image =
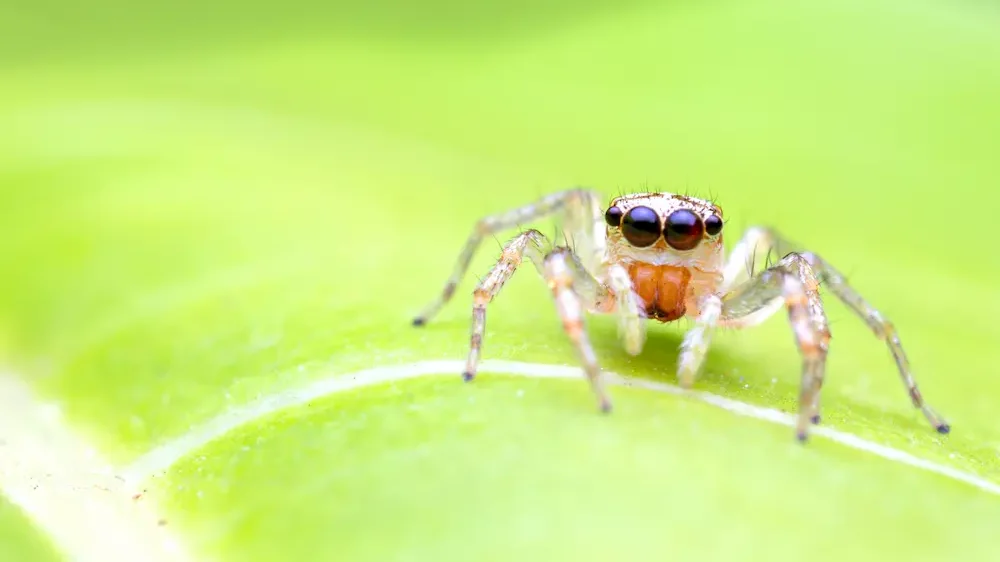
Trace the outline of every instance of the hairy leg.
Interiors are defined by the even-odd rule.
[[[878,338],[884,341],[896,364],[900,378],[906,389],[913,405],[920,410],[931,425],[940,433],[945,434],[950,432],[950,425],[925,402],[916,382],[908,359],[896,330],[891,321],[885,318],[882,313],[865,300],[854,288],[850,286],[842,274],[817,254],[802,250],[796,245],[771,229],[757,227],[749,230],[742,243],[735,248],[730,263],[734,280],[738,277],[740,261],[751,260],[751,269],[754,254],[763,252],[769,255],[773,252],[779,256],[784,256],[794,252],[802,256],[811,266],[818,281],[824,285],[866,323]],[[752,324],[748,322],[739,326]],[[731,273],[727,267],[727,274]]]
[[[695,326],[688,330],[682,342],[678,360],[678,369],[677,373],[679,384],[685,388],[690,388],[701,369],[703,363],[708,351],[711,338],[718,324],[722,308],[722,299],[717,295],[709,295],[702,303],[699,315],[695,320]]]
[[[778,263],[739,285],[726,295],[719,317],[722,322],[735,322],[764,310],[769,310],[768,305],[776,300],[783,301],[803,362],[799,404],[799,412],[796,433],[800,440],[806,440],[809,422],[818,422],[819,397],[823,382],[830,335],[828,323],[819,293],[819,284],[813,267],[802,255],[791,253]]]
[[[486,314],[486,307],[493,300],[517,269],[526,255],[541,273],[544,256],[550,251],[552,244],[543,234],[536,230],[528,230],[511,239],[505,246],[501,256],[487,275],[480,282],[473,292],[473,315],[470,336],[470,349],[463,377],[467,381],[472,379],[475,375],[481,352],[483,335],[485,330]]]
[[[583,256],[588,267],[595,262],[595,253],[603,252],[603,225],[600,218],[596,194],[582,189],[570,189],[548,195],[530,204],[479,220],[468,238],[440,295],[426,306],[422,312],[412,321],[415,326],[424,325],[451,299],[457,286],[467,271],[470,263],[483,238],[528,222],[559,214],[567,224],[567,239],[587,253]]]
[[[761,302],[758,309],[740,317],[739,321],[722,322],[721,316],[724,296],[740,283],[749,280],[755,263],[755,257],[761,250],[768,251],[770,244],[767,239],[766,232],[758,228],[751,228],[743,236],[727,259],[723,272],[723,280],[716,294],[707,295],[700,305],[700,311],[693,327],[686,333],[679,352],[677,371],[678,379],[681,386],[687,388],[692,386],[701,369],[715,331],[720,325],[736,327],[755,324],[767,318],[781,306],[781,301],[777,294],[771,302]],[[741,326],[731,326],[737,322]]]
[[[806,251],[803,256],[811,264],[825,286],[867,323],[876,336],[885,342],[897,366],[898,372],[914,407],[919,408],[927,420],[939,433],[946,434],[950,432],[950,425],[925,402],[914,378],[910,364],[894,325],[849,285],[841,274],[816,254]]]
[[[585,330],[583,318],[584,311],[604,295],[608,295],[608,289],[589,274],[572,251],[564,247],[552,249],[552,243],[537,230],[529,230],[511,239],[505,247],[499,260],[474,291],[473,315],[470,333],[470,349],[463,377],[468,382],[475,377],[481,355],[486,319],[486,309],[526,256],[530,258],[550,289],[564,328],[574,347],[603,411],[611,410],[610,400],[600,381],[600,370],[595,353]]]
[[[611,410],[611,401],[600,378],[600,368],[594,351],[585,328],[583,316],[584,306],[579,294],[575,288],[582,279],[579,266],[574,264],[575,260],[571,251],[567,248],[557,248],[544,259],[543,275],[547,284],[551,290],[554,301],[565,331],[576,351],[602,411],[607,412]]]
[[[645,342],[647,319],[643,310],[641,300],[633,285],[632,281],[624,267],[615,263],[608,271],[608,286],[614,297],[614,305],[618,318],[618,334],[624,348],[630,355],[637,355],[641,352]]]

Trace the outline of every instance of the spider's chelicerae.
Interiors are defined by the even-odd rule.
[[[819,423],[819,399],[831,333],[818,290],[821,282],[859,316],[888,347],[912,401],[939,433],[949,433],[949,425],[922,400],[894,326],[847,284],[842,275],[815,253],[801,250],[766,226],[749,228],[726,259],[723,243],[723,215],[720,207],[707,200],[668,193],[639,193],[614,198],[605,210],[597,193],[580,188],[554,193],[528,205],[478,220],[441,295],[414,320],[415,325],[424,325],[451,298],[483,237],[550,215],[562,219],[566,245],[557,245],[538,230],[526,230],[505,244],[500,259],[474,290],[470,350],[463,378],[473,379],[481,353],[487,307],[526,256],[532,262],[549,286],[565,330],[578,355],[602,410],[609,411],[612,404],[601,382],[598,362],[583,323],[583,312],[617,314],[620,338],[627,352],[636,355],[644,347],[646,319],[669,322],[686,316],[695,322],[683,340],[678,359],[679,384],[690,388],[703,363],[715,328],[742,328],[757,325],[784,306],[803,361],[796,436],[805,441],[810,423]],[[784,256],[777,263],[755,272],[746,265],[758,254]]]

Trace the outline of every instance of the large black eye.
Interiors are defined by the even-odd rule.
[[[714,236],[720,233],[723,227],[723,220],[717,215],[713,214],[705,219],[705,230],[708,235]]]
[[[668,244],[674,249],[683,251],[695,248],[703,238],[704,226],[699,216],[690,210],[681,209],[671,213],[667,219],[664,229],[664,236]]]
[[[605,219],[608,225],[616,228],[621,226],[621,221],[623,213],[621,209],[615,206],[611,206],[606,212],[605,215]]]
[[[660,235],[660,224],[658,215],[655,211],[647,207],[640,206],[630,209],[624,218],[622,225],[622,232],[627,241],[634,246],[639,247],[646,247],[655,243]]]

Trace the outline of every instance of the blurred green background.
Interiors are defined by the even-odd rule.
[[[992,219],[1000,204],[1000,7],[984,1],[733,1],[367,2],[74,3],[47,0],[0,6],[0,363],[61,404],[69,420],[121,465],[233,405],[352,369],[424,359],[465,358],[473,279],[486,272],[499,247],[487,240],[452,305],[422,331],[408,321],[439,290],[474,220],[568,186],[588,185],[607,194],[660,189],[715,197],[726,211],[729,245],[749,224],[770,223],[826,257],[897,324],[927,399],[953,423],[954,435],[940,438],[912,410],[884,347],[840,305],[828,299],[834,337],[823,401],[825,423],[986,477],[1000,480],[996,322],[1000,309]],[[740,419],[682,398],[616,389],[618,409],[610,420],[595,416],[585,383],[482,377],[471,387],[450,376],[362,390],[260,421],[200,451],[150,483],[172,526],[198,553],[221,560],[693,559],[844,560],[996,560],[1000,501],[977,490],[817,440],[803,450],[788,429]],[[781,315],[753,332],[720,335],[698,388],[785,410],[794,410],[800,361]],[[574,361],[543,285],[530,269],[516,276],[490,309],[484,357],[566,364]],[[595,318],[589,323],[602,364],[621,373],[672,382],[677,343],[688,324],[652,328],[644,355],[630,358],[616,345],[614,319]],[[19,530],[29,524],[12,513],[0,526]]]

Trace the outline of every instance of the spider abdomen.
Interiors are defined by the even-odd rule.
[[[663,322],[668,322],[679,319],[685,315],[688,286],[691,279],[691,272],[688,268],[670,265],[657,265],[640,262],[632,262],[626,266],[636,292],[645,305],[645,312],[648,317]]]

